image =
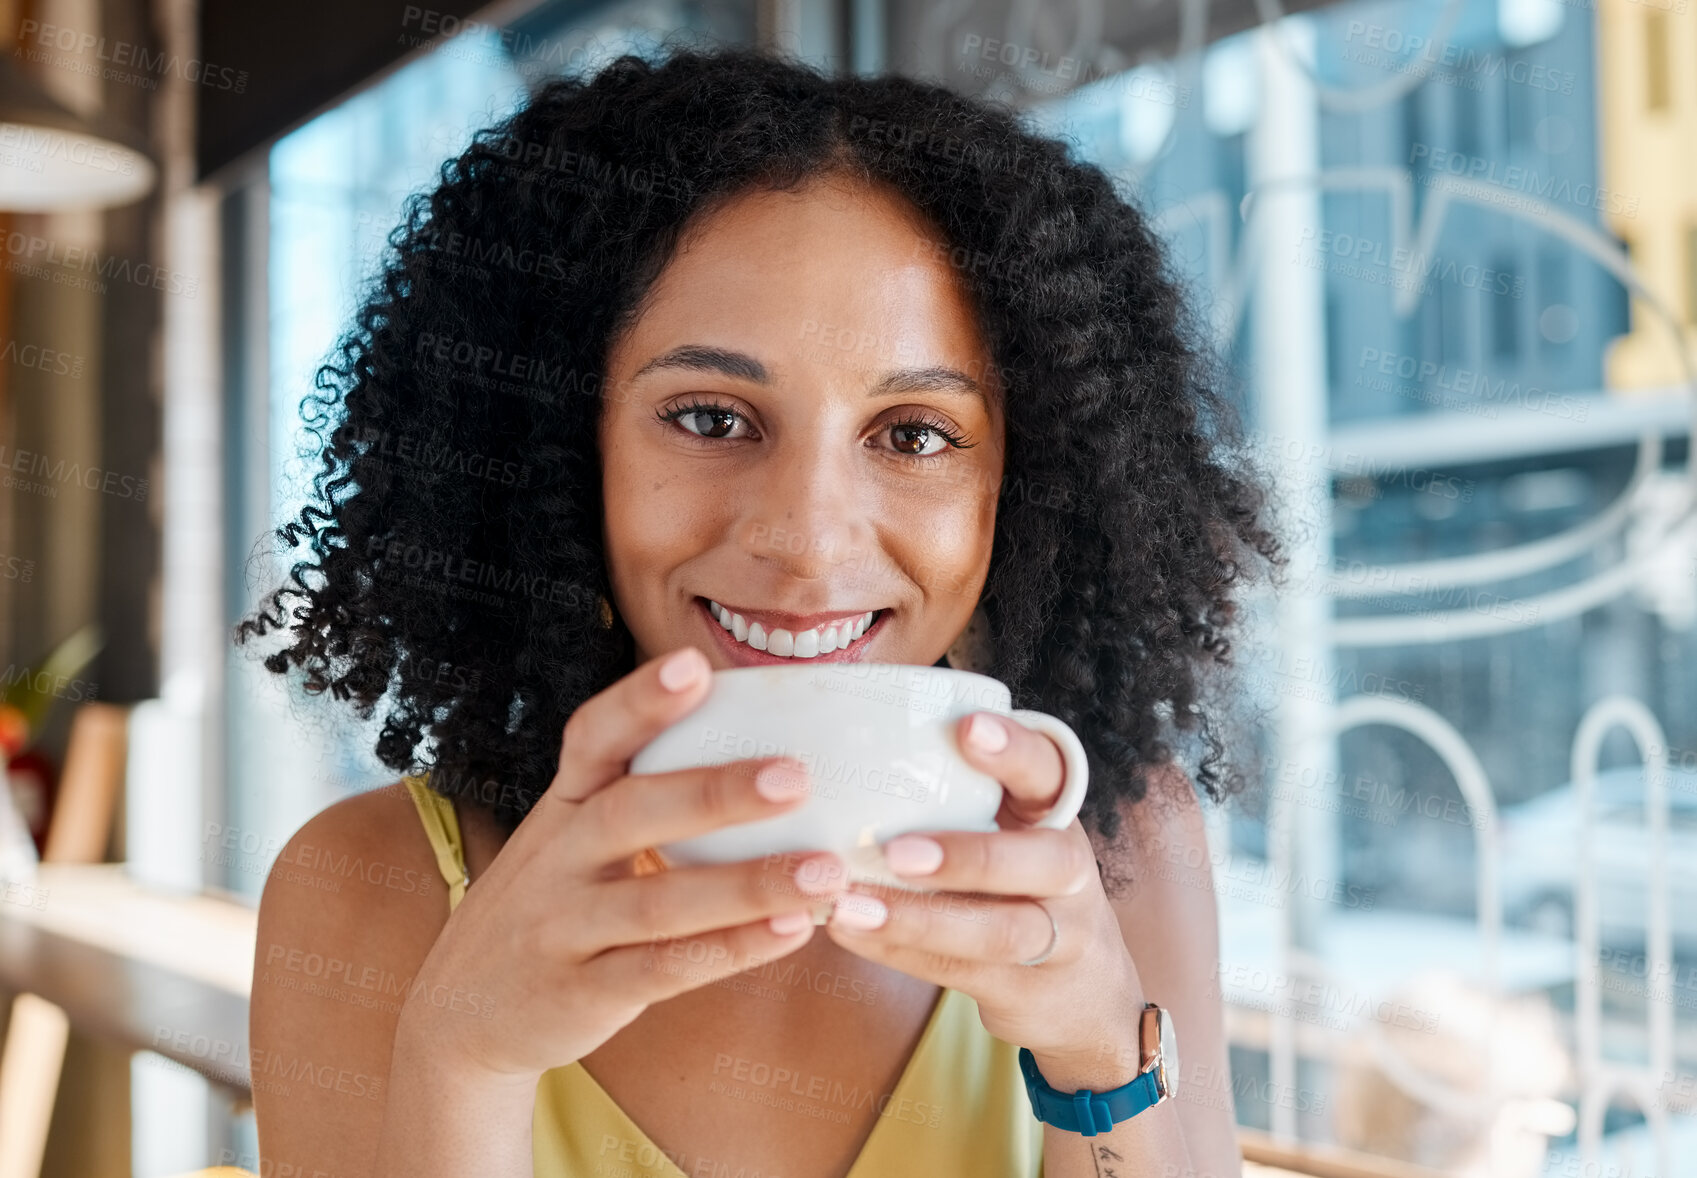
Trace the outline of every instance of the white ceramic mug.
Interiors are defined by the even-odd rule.
[[[809,769],[812,791],[805,805],[771,818],[736,824],[659,848],[666,862],[686,865],[732,862],[785,853],[830,850],[842,856],[853,878],[927,891],[924,885],[893,876],[884,865],[880,844],[900,834],[919,831],[995,831],[1004,788],[998,781],[964,761],[954,732],[961,718],[980,710],[1005,715],[1051,737],[1062,752],[1066,777],[1060,798],[1037,825],[1058,830],[1069,825],[1080,809],[1089,780],[1086,753],[1076,734],[1060,719],[1032,710],[1010,710],[1011,692],[1004,683],[982,674],[932,666],[868,663],[827,663],[815,665],[744,667],[714,671],[712,689],[701,704],[642,749],[631,761],[631,773],[657,773],[774,756],[792,756]]]

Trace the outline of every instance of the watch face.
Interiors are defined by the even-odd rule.
[[[1175,1094],[1178,1075],[1178,1055],[1173,1021],[1169,1012],[1149,1002],[1144,1009],[1140,1027],[1140,1036],[1144,1072],[1154,1070],[1159,1099],[1165,1099]]]
[[[1170,1096],[1176,1094],[1179,1070],[1179,1059],[1174,1026],[1170,1013],[1163,1008],[1159,1014],[1159,1036],[1161,1056],[1161,1070],[1163,1074],[1160,1078],[1165,1095]]]

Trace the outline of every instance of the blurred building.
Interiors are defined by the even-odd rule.
[[[1321,224],[1268,245],[1258,261],[1301,265],[1322,272],[1326,404],[1333,575],[1548,542],[1604,514],[1631,483],[1647,423],[1672,435],[1634,501],[1646,526],[1684,453],[1687,409],[1675,400],[1651,417],[1619,414],[1614,376],[1638,339],[1667,341],[1667,328],[1629,305],[1623,284],[1593,253],[1659,240],[1647,279],[1673,290],[1696,181],[1670,109],[1691,75],[1672,66],[1666,126],[1641,118],[1645,70],[1628,68],[1638,106],[1625,107],[1611,82],[1610,21],[1657,27],[1648,6],[1622,3],[1602,12],[1546,0],[1469,0],[1439,8],[1366,0],[1310,11],[1318,132]],[[1504,622],[1494,633],[1448,641],[1340,642],[1325,686],[1340,698],[1369,690],[1432,708],[1458,727],[1486,767],[1502,805],[1536,795],[1569,779],[1566,741],[1525,742],[1522,732],[1571,731],[1589,702],[1611,689],[1643,699],[1668,723],[1675,747],[1697,746],[1690,615],[1649,576],[1640,595],[1563,618],[1528,601],[1597,573],[1620,559],[1644,525],[1523,575],[1445,586],[1434,573],[1415,593],[1342,595],[1332,605],[1341,622],[1449,610]],[[1117,175],[1159,225],[1249,390],[1261,381],[1252,360],[1254,248],[1242,213],[1259,88],[1254,29],[1211,44],[1197,64],[1165,63],[1102,80],[1040,106],[1042,120]],[[1460,800],[1447,769],[1405,734],[1380,728],[1345,736],[1336,773],[1345,795],[1335,832],[1341,869],[1389,905],[1466,914],[1473,910],[1473,831],[1464,823],[1422,820],[1418,800],[1453,808]],[[1664,391],[1678,378],[1667,355],[1651,382]],[[1319,686],[1276,674],[1273,695]],[[1259,850],[1259,830],[1241,835]]]
[[[1697,167],[1693,166],[1693,144],[1697,142],[1697,16],[1685,0],[1598,0],[1596,10],[1600,116],[1604,125],[1602,167],[1606,184],[1641,195],[1641,205],[1630,214],[1611,213],[1610,226],[1629,246],[1635,269],[1681,326],[1688,349],[1697,344]],[[1610,385],[1625,390],[1662,388],[1690,379],[1667,324],[1641,299],[1633,304],[1631,329],[1614,347],[1607,360]]]

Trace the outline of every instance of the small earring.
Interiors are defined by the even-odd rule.
[[[600,626],[604,629],[610,629],[613,625],[614,618],[610,603],[605,595],[599,595]]]
[[[989,674],[994,662],[994,648],[987,616],[981,603],[975,609],[966,627],[944,655],[951,669]]]

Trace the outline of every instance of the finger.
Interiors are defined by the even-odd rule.
[[[647,1005],[751,969],[795,951],[810,941],[816,926],[806,909],[794,908],[783,913],[794,918],[787,931],[777,932],[766,919],[688,937],[620,947],[600,954],[584,967],[599,974],[605,986]]]
[[[1007,716],[979,711],[962,719],[957,733],[961,748],[968,762],[1003,783],[1006,794],[1004,807],[1017,821],[1031,823],[1040,820],[1059,799],[1063,789],[1065,768],[1060,750],[1050,738]]]
[[[962,962],[983,965],[1012,965],[1041,956],[1049,947],[1054,931],[1045,909],[1033,899],[969,898],[946,893],[884,903],[887,914],[882,924],[872,930],[855,927],[849,914],[866,908],[857,889],[840,898],[827,927],[847,948],[895,967],[898,959],[923,964],[929,972],[959,972]]]
[[[712,680],[710,663],[700,649],[690,646],[652,659],[578,706],[564,726],[559,767],[545,796],[579,802],[626,772],[631,758],[665,729],[693,709],[708,694]]]
[[[810,780],[803,765],[788,757],[774,757],[657,773],[624,776],[583,802],[569,835],[572,847],[598,866],[628,857],[640,851],[712,831],[725,826],[772,817],[794,808],[810,795]]]
[[[829,852],[803,856],[776,854],[757,860],[676,869],[656,875],[614,881],[595,889],[594,904],[571,917],[579,931],[575,950],[589,954],[642,942],[700,935],[828,901],[848,888],[846,863]]]
[[[1010,829],[987,833],[943,831],[899,835],[882,845],[886,864],[894,874],[929,889],[1038,897],[1074,895],[1084,890],[1099,873],[1093,851],[1077,820],[1064,830],[1042,828]]]

